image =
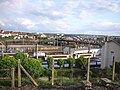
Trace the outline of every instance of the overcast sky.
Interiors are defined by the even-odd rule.
[[[56,33],[75,34],[92,34],[107,35],[111,35],[120,36],[120,0],[0,0],[0,29],[2,29],[12,31],[19,31],[30,32]]]

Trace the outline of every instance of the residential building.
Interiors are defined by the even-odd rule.
[[[102,47],[102,52],[101,55],[102,53],[101,58],[101,68],[110,67],[111,64],[112,66],[113,59],[116,61],[120,61],[120,39],[118,40],[111,40],[110,42],[108,39]]]

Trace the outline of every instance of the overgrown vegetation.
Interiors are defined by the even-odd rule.
[[[4,69],[8,68],[9,70],[13,65],[15,68],[15,74],[16,78],[15,81],[17,86],[17,63],[19,58],[21,60],[22,65],[31,76],[36,80],[38,84],[43,85],[49,85],[51,84],[52,68],[52,63],[53,59],[52,57],[48,57],[47,60],[48,66],[47,68],[43,68],[42,65],[42,60],[40,59],[36,59],[27,57],[27,55],[23,53],[19,52],[14,55],[16,56],[11,57],[8,55],[4,55],[0,56],[0,69]],[[74,58],[69,58],[66,60],[69,65],[69,68],[65,68],[63,67],[65,60],[61,59],[57,60],[59,61],[57,62],[60,67],[60,70],[59,68],[54,70],[55,76],[55,84],[58,85],[65,85],[78,83],[82,80],[86,80],[87,68],[87,59],[83,58],[85,57],[81,57],[75,60]],[[98,84],[100,79],[100,78],[104,78],[106,77],[110,79],[112,78],[112,69],[110,68],[103,69],[99,69],[95,68],[96,69],[91,69],[90,74],[90,80],[94,83]],[[120,81],[120,62],[116,62],[116,70],[115,79],[118,81]],[[32,82],[26,77],[26,76],[22,71],[22,82],[24,85],[24,82],[28,83],[28,84]],[[10,77],[10,72],[8,72],[0,71],[0,77]],[[0,85],[9,85],[9,87],[11,82],[10,80],[8,81],[0,81]],[[38,79],[41,77],[48,77],[48,81],[44,80]]]
[[[64,65],[64,59],[58,59],[57,63],[60,67],[60,70]]]
[[[34,78],[39,78],[41,74],[43,74],[42,60],[40,59],[28,58],[26,54],[19,52],[17,53],[16,54],[16,55],[12,57],[8,55],[4,55],[0,56],[0,69],[11,69],[12,65],[15,69],[15,75],[17,78],[17,63],[19,58],[21,61],[22,66],[23,66],[30,75]],[[10,70],[9,72],[7,71],[1,71],[0,76],[3,77],[10,77]],[[22,77],[25,78],[26,77],[24,73],[22,71]],[[8,85],[7,83],[6,85]]]

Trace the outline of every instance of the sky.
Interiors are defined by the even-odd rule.
[[[2,29],[8,31],[17,31],[35,33],[55,33],[74,34],[86,34],[101,35],[120,36],[120,0],[0,0],[0,29]]]

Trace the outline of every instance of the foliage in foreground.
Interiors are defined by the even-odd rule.
[[[87,58],[85,58],[83,56],[79,57],[78,59],[76,59],[75,63],[76,67],[83,69],[86,69],[87,68],[87,64],[88,62]]]
[[[69,68],[73,68],[74,62],[75,64],[75,59],[73,58],[68,58],[67,61],[68,65],[69,63]]]
[[[57,63],[60,67],[60,68],[64,66],[64,59],[58,59]]]
[[[11,69],[12,65],[15,69],[15,74],[16,72],[15,76],[16,74],[17,76],[17,69],[18,63],[17,64],[19,58],[21,61],[22,66],[23,66],[30,75],[35,78],[40,77],[40,76],[43,72],[42,63],[40,59],[29,58],[23,53],[20,52],[16,53],[17,54],[13,57],[11,57],[8,55],[0,56],[0,69]],[[0,76],[3,76],[1,74],[3,73],[1,71]]]
[[[22,64],[23,66],[32,77],[36,78],[40,77],[41,73],[42,75],[43,70],[42,66],[41,61],[33,58],[27,58],[23,60],[25,61],[21,62],[24,64]]]
[[[52,69],[50,68],[45,68],[44,70],[44,74],[43,75],[48,77],[49,82],[50,81],[52,76]],[[54,76],[57,76],[57,70],[54,69]]]
[[[48,68],[51,68],[52,66],[53,57],[47,57],[47,60]]]
[[[4,55],[0,56],[0,69],[10,69],[12,66],[17,67],[17,60],[13,57],[8,56],[10,55],[5,55],[3,56]]]

